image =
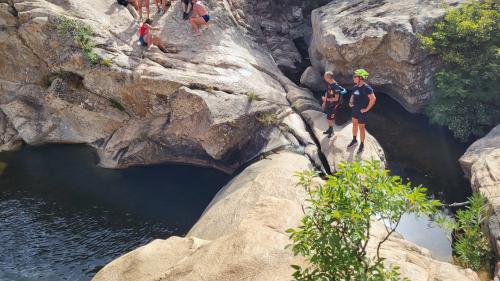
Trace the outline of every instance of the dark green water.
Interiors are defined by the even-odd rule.
[[[0,162],[6,162],[8,166],[0,177],[0,280],[35,280],[39,281],[76,280],[88,280],[105,264],[125,253],[147,243],[153,239],[185,234],[196,221],[217,191],[229,180],[229,176],[214,170],[194,167],[165,165],[117,170],[104,169],[96,167],[97,158],[89,147],[81,146],[57,145],[40,147],[26,147],[15,153],[0,153]]]

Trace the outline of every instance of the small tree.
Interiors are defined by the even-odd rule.
[[[479,193],[474,193],[468,200],[468,206],[456,212],[454,219],[450,219],[446,217],[439,217],[435,220],[444,228],[451,231],[453,254],[455,261],[460,265],[464,267],[468,267],[476,271],[487,269],[488,271],[489,261],[491,254],[490,244],[487,237],[483,231],[483,226],[487,222],[491,215],[491,208],[485,197]]]
[[[481,136],[492,126],[496,125],[500,120],[500,3],[496,0],[488,0],[480,1],[470,0],[457,8],[449,10],[442,21],[435,24],[433,33],[428,36],[420,36],[423,47],[436,54],[444,64],[444,69],[435,74],[434,78],[436,90],[427,109],[427,113],[432,122],[447,126],[454,134],[456,138],[465,141],[472,135]]]
[[[381,169],[380,162],[357,162],[341,164],[339,171],[333,176],[329,176],[324,184],[313,186],[314,172],[306,172],[298,173],[299,185],[307,190],[309,197],[306,213],[298,229],[291,229],[287,230],[292,241],[291,248],[294,254],[304,256],[310,265],[305,268],[295,265],[291,265],[295,270],[293,276],[297,281],[328,280],[400,280],[397,266],[389,270],[384,267],[383,260],[380,256],[380,247],[396,229],[404,213],[411,212],[421,215],[432,215],[437,211],[437,207],[441,205],[439,201],[427,199],[423,186],[412,187],[410,183],[404,184],[400,177],[388,175],[388,171]],[[378,220],[386,225],[387,235],[378,243],[374,257],[367,256],[367,246],[370,235],[370,228],[373,220]]]

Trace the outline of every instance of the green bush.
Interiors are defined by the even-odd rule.
[[[109,59],[105,58],[106,59],[102,59],[101,63],[102,65],[107,67],[111,67],[111,61]]]
[[[454,220],[448,220],[444,219],[437,221],[443,226],[452,232],[452,242],[453,254],[456,262],[462,266],[471,268],[476,271],[484,269],[488,270],[489,261],[491,257],[490,245],[488,239],[482,230],[482,226],[487,222],[490,216],[490,207],[485,197],[478,193],[476,193],[468,199],[468,206],[464,209],[457,211]]]
[[[248,94],[247,92],[247,98],[248,102],[252,103],[250,102],[254,101],[259,101],[263,99],[259,98],[257,94],[253,92],[249,92]]]
[[[97,55],[94,51],[95,44],[92,38],[93,30],[90,26],[79,21],[71,19],[62,16],[58,18],[58,24],[57,28],[60,34],[69,34],[73,37],[75,42],[82,51],[85,59],[91,64],[95,65],[100,61]]]
[[[383,260],[379,254],[380,247],[396,229],[404,213],[410,212],[420,215],[432,215],[437,211],[437,207],[441,205],[439,201],[427,199],[425,193],[426,189],[420,186],[412,187],[410,183],[404,184],[399,176],[390,176],[386,170],[381,169],[380,162],[355,162],[341,165],[339,171],[333,176],[329,176],[324,184],[314,186],[314,172],[303,172],[298,174],[300,186],[306,190],[309,195],[308,204],[305,215],[298,229],[291,229],[287,230],[292,241],[291,248],[294,254],[304,256],[310,265],[304,268],[297,265],[291,265],[295,270],[293,276],[297,281],[330,280],[401,280],[396,266],[390,269],[384,267]],[[366,249],[370,234],[371,226],[374,219],[386,224],[387,235],[378,243],[374,257],[367,256]]]
[[[455,137],[463,141],[473,136],[482,136],[489,129],[500,121],[500,2],[493,0],[485,0],[483,1],[472,1],[462,4],[459,8],[448,11],[443,20],[435,24],[434,30],[430,36],[419,36],[423,47],[438,55],[445,65],[444,69],[434,75],[435,93],[428,107],[427,112],[432,122],[447,126],[454,133]]]
[[[267,112],[266,113],[262,113],[257,115],[256,118],[258,122],[264,125],[269,126],[278,125],[279,121],[277,116],[275,113],[271,113]]]

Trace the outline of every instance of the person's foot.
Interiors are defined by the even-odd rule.
[[[330,138],[334,135],[334,133],[332,129],[328,134],[327,137]]]
[[[188,13],[184,12],[183,13],[183,20],[187,20],[188,18]]]
[[[349,145],[346,147],[348,148],[352,147],[357,144],[357,140],[355,139],[353,139]]]
[[[164,11],[161,9],[158,10],[158,15],[161,16],[164,14]]]
[[[364,148],[364,143],[361,143],[358,149],[357,154],[359,154],[363,152]]]
[[[328,129],[327,130],[322,133],[324,134],[330,134],[333,129],[331,128],[333,127],[328,127]]]

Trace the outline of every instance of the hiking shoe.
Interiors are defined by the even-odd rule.
[[[188,13],[184,12],[183,15],[183,20],[187,20],[188,18]]]
[[[358,149],[357,154],[359,154],[363,152],[364,148],[364,144],[362,143],[361,143]]]
[[[357,144],[357,140],[355,139],[353,139],[349,145],[346,147],[349,148]]]
[[[330,138],[334,135],[334,133],[332,129],[328,134],[327,137]]]
[[[330,133],[334,130],[333,129],[332,127],[328,127],[328,129],[322,133],[325,134],[332,134]]]

